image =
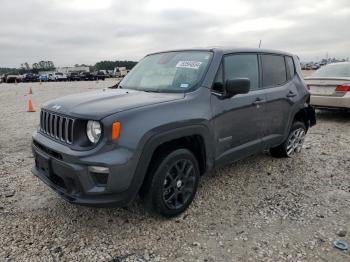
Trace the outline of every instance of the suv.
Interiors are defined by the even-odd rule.
[[[89,72],[81,72],[80,75],[80,79],[84,81],[92,81],[96,80],[95,76],[91,73]]]
[[[32,147],[36,163],[31,171],[69,202],[86,205],[115,206],[125,206],[139,194],[148,209],[167,217],[177,216],[189,206],[195,196],[200,177],[214,168],[270,148],[271,155],[277,157],[293,157],[301,151],[305,135],[310,127],[316,123],[314,110],[309,104],[310,95],[303,80],[298,57],[288,53],[258,49],[195,49],[163,52],[148,55],[140,61],[120,83],[117,89],[107,89],[64,97],[47,102],[42,108],[40,116],[40,127],[33,135]]]
[[[22,78],[22,82],[34,82],[38,81],[39,77],[37,74],[29,73],[25,74],[24,74]]]
[[[95,80],[102,80],[104,81],[106,77],[106,74],[102,71],[98,71],[93,74],[95,78]]]
[[[17,83],[21,81],[21,79],[20,75],[12,74],[5,74],[4,78],[4,82],[7,83]]]
[[[70,81],[80,81],[80,76],[78,72],[69,72],[67,76],[67,80]]]

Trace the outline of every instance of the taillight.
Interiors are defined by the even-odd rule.
[[[340,92],[350,92],[350,84],[341,84],[343,85],[338,85],[335,90],[335,91]]]

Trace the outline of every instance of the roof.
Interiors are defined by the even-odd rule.
[[[253,48],[235,48],[217,47],[210,47],[206,48],[197,48],[181,49],[169,50],[151,53],[153,54],[169,52],[189,51],[205,51],[218,52],[222,52],[223,54],[236,53],[248,53],[252,52],[257,53],[271,53],[276,54],[293,56],[293,54],[287,52],[276,50],[269,49]]]

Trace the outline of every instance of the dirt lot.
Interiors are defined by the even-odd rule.
[[[216,171],[202,179],[196,199],[187,212],[179,217],[171,220],[161,219],[147,215],[138,201],[128,208],[99,209],[76,206],[67,203],[31,174],[33,160],[30,148],[31,134],[38,126],[40,105],[50,99],[64,95],[101,88],[111,85],[111,81],[97,82],[30,84],[0,84],[0,261],[212,261],[350,261],[350,251],[339,251],[332,246],[332,239],[342,239],[350,243],[350,114],[323,111],[318,113],[318,125],[310,130],[302,153],[295,159],[275,159],[266,154],[254,156]],[[27,113],[25,109],[30,86],[33,91],[32,97],[37,113]]]

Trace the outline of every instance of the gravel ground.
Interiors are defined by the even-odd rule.
[[[49,99],[68,94],[106,87],[112,84],[111,80],[98,82],[12,84],[0,84],[0,93],[0,261],[228,261],[350,261],[350,251],[340,251],[331,246],[334,239],[350,241],[350,114],[318,111],[318,125],[310,130],[305,143],[303,152],[294,159],[276,159],[264,154],[254,156],[213,172],[202,179],[195,201],[185,213],[177,218],[167,220],[147,215],[138,201],[129,207],[104,209],[75,206],[67,203],[31,174],[33,159],[30,148],[31,134],[39,123],[39,106]],[[26,103],[30,86],[34,93],[31,97],[37,110],[37,113],[26,113]]]

